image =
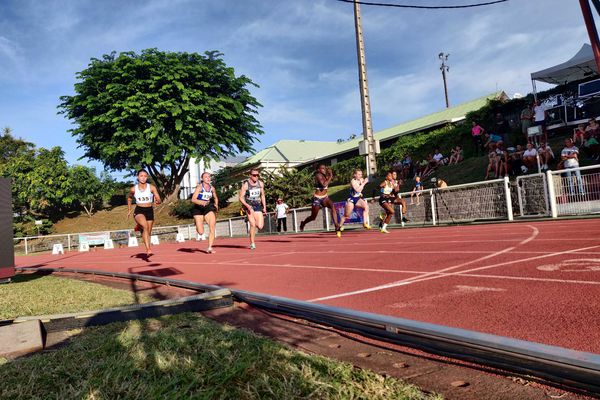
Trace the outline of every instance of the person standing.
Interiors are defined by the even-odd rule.
[[[148,178],[148,174],[146,170],[142,169],[138,171],[137,177],[138,183],[131,187],[127,200],[128,206],[128,219],[131,215],[132,211],[132,202],[134,198],[136,205],[133,211],[134,219],[136,223],[135,231],[141,231],[147,255],[152,255],[150,239],[154,220],[154,215],[153,204],[159,205],[161,201],[159,194],[154,186],[147,182]]]
[[[311,213],[306,219],[301,222],[300,227],[300,231],[304,231],[306,224],[316,219],[320,209],[323,208],[329,208],[331,212],[332,218],[334,223],[337,237],[341,237],[341,233],[337,215],[334,205],[330,198],[328,196],[328,186],[333,179],[333,173],[331,169],[326,167],[324,164],[319,164],[314,174],[315,184],[315,189],[312,202]]]
[[[287,232],[287,214],[289,211],[289,207],[288,205],[284,203],[282,198],[278,198],[277,201],[276,207],[277,219],[277,232],[281,232],[283,226],[284,233],[285,232]]]
[[[256,232],[264,227],[264,218],[263,214],[266,214],[266,202],[263,182],[259,180],[260,173],[258,169],[251,169],[249,178],[242,183],[242,187],[240,191],[239,199],[246,211],[246,212],[250,226],[249,230],[250,238],[250,249],[256,249],[255,240]]]
[[[578,148],[574,144],[572,138],[566,138],[565,141],[565,146],[561,152],[561,156],[566,172],[565,174],[568,180],[570,192],[573,196],[575,193],[572,172],[569,170],[574,169],[576,170],[574,171],[578,185],[579,193],[584,196],[584,189],[583,185],[582,178],[579,168],[579,161],[578,163],[579,152]]]
[[[206,251],[208,254],[215,253],[212,247],[215,239],[216,219],[216,214],[218,211],[218,198],[215,188],[211,184],[211,176],[209,172],[204,172],[201,176],[201,181],[197,186],[192,196],[192,201],[194,205],[192,212],[195,223],[196,229],[199,235],[204,236],[204,222],[206,221],[209,227],[209,232],[208,247]]]
[[[482,139],[485,132],[485,131],[477,122],[473,121],[472,124],[471,132],[473,144],[475,149],[475,155],[478,156],[481,150],[482,155],[483,153],[483,145],[484,143]]]
[[[503,143],[507,143],[508,135],[509,131],[509,127],[507,122],[502,114],[503,113],[498,112],[495,117],[495,122],[494,126],[495,130],[495,134],[501,139],[497,142],[502,141]]]
[[[521,112],[520,116],[521,126],[522,133],[526,142],[529,142],[528,130],[532,125],[534,117],[534,113],[531,105],[527,104],[525,108]]]
[[[535,101],[533,109],[534,115],[534,119],[533,126],[540,126],[540,134],[544,135],[544,139],[547,143],[546,129],[545,131],[546,117],[546,108],[541,104],[539,100]]]

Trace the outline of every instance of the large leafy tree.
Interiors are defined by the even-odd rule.
[[[85,151],[85,157],[103,162],[106,168],[117,170],[134,170],[140,167],[146,168],[163,196],[176,196],[190,158],[218,159],[250,150],[257,136],[262,133],[260,125],[255,117],[260,104],[250,93],[249,86],[256,86],[247,76],[235,76],[233,68],[227,66],[218,52],[188,53],[163,52],[156,49],[147,49],[138,54],[131,52],[104,55],[101,59],[92,59],[87,68],[76,75],[79,80],[75,85],[75,96],[61,96],[60,112],[75,122],[76,126],[71,132]]]
[[[268,209],[274,209],[277,199],[281,197],[291,208],[303,207],[310,203],[313,194],[314,180],[312,169],[297,170],[293,168],[287,168],[283,167],[274,173],[267,172],[263,172],[261,177],[264,181],[267,188],[265,192]]]
[[[108,174],[104,173],[98,177],[94,168],[76,165],[69,169],[69,177],[71,184],[71,189],[75,203],[81,207],[91,219],[93,211],[101,207],[103,202],[110,199],[110,197],[114,191],[115,183],[113,179]]]

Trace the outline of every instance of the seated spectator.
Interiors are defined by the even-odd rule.
[[[523,153],[522,160],[523,163],[522,170],[523,173],[527,173],[531,170],[535,170],[537,166],[537,161],[538,153],[536,149],[534,148],[533,143],[529,142],[526,149]]]
[[[401,174],[403,179],[405,180],[413,175],[413,163],[411,157],[407,154],[402,160],[401,165],[402,163],[402,170]]]
[[[496,144],[494,143],[490,143],[489,147],[488,160],[488,165],[487,165],[485,178],[483,178],[487,180],[490,176],[490,173],[494,172],[494,177],[498,176],[497,175],[497,163]]]
[[[427,158],[422,160],[417,164],[415,170],[416,168],[415,175],[418,176],[422,176],[426,169],[429,164],[429,162],[427,159]]]
[[[444,165],[445,165],[448,163],[448,159],[443,156],[440,152],[438,148],[434,149],[433,159],[437,162],[437,166]]]
[[[600,160],[600,145],[598,139],[594,136],[591,137],[585,141],[583,148],[586,154],[591,160],[598,161]]]
[[[585,124],[579,124],[577,128],[574,129],[573,137],[572,137],[575,144],[579,143],[582,147],[586,138],[586,128]]]
[[[588,121],[588,125],[585,129],[586,135],[585,134],[585,139],[587,139],[591,137],[596,137],[596,138],[600,137],[600,126],[594,118],[592,118]]]
[[[443,189],[448,187],[447,183],[442,179],[440,178],[438,178],[436,182],[436,185],[438,189]]]
[[[475,155],[478,156],[480,152],[482,152],[484,148],[484,143],[483,139],[485,131],[481,126],[476,123],[478,122],[473,121],[471,131],[472,139],[475,151]]]
[[[432,154],[429,154],[426,160],[427,164],[421,175],[421,177],[426,177],[430,175],[437,167],[438,166],[438,162],[434,159]]]
[[[462,146],[456,146],[455,148],[451,150],[451,154],[450,159],[448,164],[450,165],[454,163],[455,164],[459,164],[457,163],[464,160],[463,151],[461,147]]]
[[[416,196],[417,204],[418,206],[420,203],[420,196],[423,189],[423,186],[421,182],[420,177],[416,176],[415,179],[415,185],[412,191],[411,192],[411,198],[410,205],[414,204],[413,200],[413,196],[417,195]]]
[[[521,145],[517,145],[516,148],[509,148],[509,156],[508,161],[509,173],[512,175],[517,175],[522,172],[523,163],[522,158],[523,152],[523,148]]]
[[[508,163],[507,153],[504,148],[504,141],[499,141],[496,146],[497,164],[497,170],[496,177],[508,175],[507,165]]]
[[[554,161],[555,156],[551,148],[544,139],[542,141],[537,149],[540,159],[541,169],[544,171],[549,169],[550,163]]]

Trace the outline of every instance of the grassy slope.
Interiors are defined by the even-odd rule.
[[[21,316],[43,315],[94,310],[135,303],[136,301],[147,302],[152,300],[149,296],[143,295],[136,298],[132,292],[105,287],[98,284],[50,276],[45,276],[29,274],[21,274],[16,276],[11,283],[0,285],[0,319],[11,319]]]

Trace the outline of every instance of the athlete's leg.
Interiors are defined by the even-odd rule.
[[[203,215],[194,215],[194,218],[196,230],[199,235],[204,235],[204,224],[205,216]]]
[[[386,216],[384,222],[385,225],[389,224],[392,218],[395,213],[394,209],[391,203],[384,203],[383,206],[386,212]]]
[[[341,229],[342,226],[343,227],[345,220],[350,217],[355,206],[353,202],[351,201],[347,201],[345,205],[345,212],[343,216],[341,218],[339,224]]]
[[[148,223],[148,222],[143,214],[136,214],[134,218],[136,222],[142,229],[142,237],[146,248],[146,252],[149,253],[151,252],[150,243],[150,237],[148,233],[149,232]]]
[[[356,205],[358,207],[363,209],[363,225],[366,229],[370,229],[369,218],[369,206],[367,201],[363,199],[359,199]]]
[[[336,231],[339,231],[340,226],[338,221],[338,217],[333,203],[330,198],[327,197],[323,202],[323,205],[328,208],[329,208],[331,212],[332,218]]]
[[[211,211],[204,216],[209,227],[208,249],[211,253],[213,251],[212,248],[215,238],[216,221],[216,217],[214,212]]]
[[[301,222],[300,227],[300,231],[304,231],[304,228],[306,224],[316,219],[320,209],[320,206],[318,205],[313,204],[311,210],[311,215]]]
[[[250,240],[251,245],[253,245],[256,231],[256,226],[255,213],[253,212],[249,212],[247,216],[248,217]]]

